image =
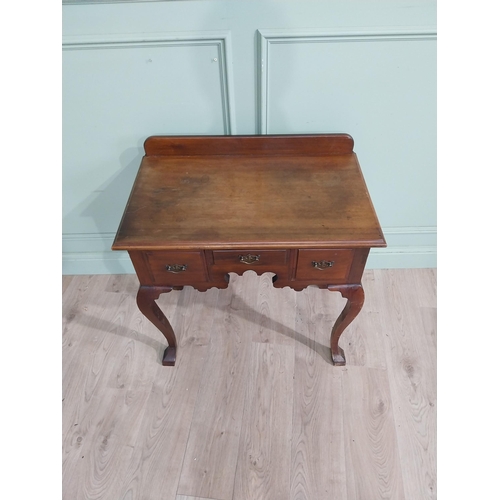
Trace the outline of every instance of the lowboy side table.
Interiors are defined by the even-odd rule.
[[[231,272],[240,274],[249,269],[258,273],[273,272],[274,287],[288,286],[298,291],[310,285],[340,292],[347,302],[330,334],[333,365],[345,365],[345,355],[338,342],[341,334],[361,310],[365,298],[361,280],[370,248],[387,246],[353,148],[353,139],[347,134],[243,136],[153,136],[144,141],[145,152],[112,248],[128,251],[140,282],[137,300],[138,308],[164,335],[168,343],[162,365],[175,365],[177,343],[173,329],[155,301],[163,293],[189,285],[202,292],[212,287],[227,288]]]

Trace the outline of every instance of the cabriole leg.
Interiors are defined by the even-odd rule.
[[[359,313],[364,303],[364,291],[361,285],[349,285],[342,287],[327,287],[331,291],[339,291],[343,297],[347,299],[347,303],[333,326],[331,334],[331,343],[332,361],[335,366],[344,366],[346,363],[344,352],[342,348],[338,346],[339,338],[345,329]]]
[[[176,350],[177,344],[174,332],[168,320],[158,306],[155,301],[162,293],[170,292],[173,287],[159,287],[141,286],[137,294],[137,305],[146,318],[152,322],[162,333],[165,337],[169,346],[165,349],[162,364],[164,366],[174,366],[176,358]]]

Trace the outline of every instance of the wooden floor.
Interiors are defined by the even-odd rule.
[[[138,283],[134,275],[66,276],[63,280],[63,500],[265,500],[375,500],[380,499],[411,500],[436,499],[436,270],[366,270],[363,282],[367,299],[361,312],[340,339],[348,361],[346,367],[333,367],[328,347],[331,328],[345,301],[339,294],[310,287],[302,292],[273,288],[269,273],[261,277],[250,271],[239,277],[232,275],[229,289],[198,292],[189,287],[162,295],[158,301],[176,331],[179,344],[176,367],[161,367],[161,357],[166,344],[161,334],[140,313],[134,301]]]

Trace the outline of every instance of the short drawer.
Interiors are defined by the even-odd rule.
[[[288,250],[217,250],[213,252],[213,259],[209,266],[209,274],[213,277],[220,277],[231,272],[242,274],[248,270],[252,270],[260,274],[266,272],[273,272],[281,275],[288,276]]]
[[[194,282],[206,281],[206,275],[204,263],[204,256],[202,252],[145,252],[144,256],[152,279],[155,284],[178,285],[188,284]]]
[[[329,250],[311,249],[300,249],[298,253],[298,258],[296,274],[296,280],[324,281],[335,282],[341,282],[347,280],[351,267],[354,251],[349,249]]]

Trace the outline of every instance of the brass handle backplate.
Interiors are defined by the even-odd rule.
[[[312,261],[312,266],[317,269],[319,270],[323,270],[332,267],[334,263],[334,261],[327,261],[323,260],[318,262],[316,261]]]
[[[239,255],[239,261],[246,264],[251,264],[256,262],[260,260],[260,255],[256,255],[248,254],[246,255]]]
[[[179,273],[187,270],[187,265],[183,264],[184,265],[177,264],[173,264],[175,265],[167,265],[165,266],[167,271],[170,272],[175,273]]]

